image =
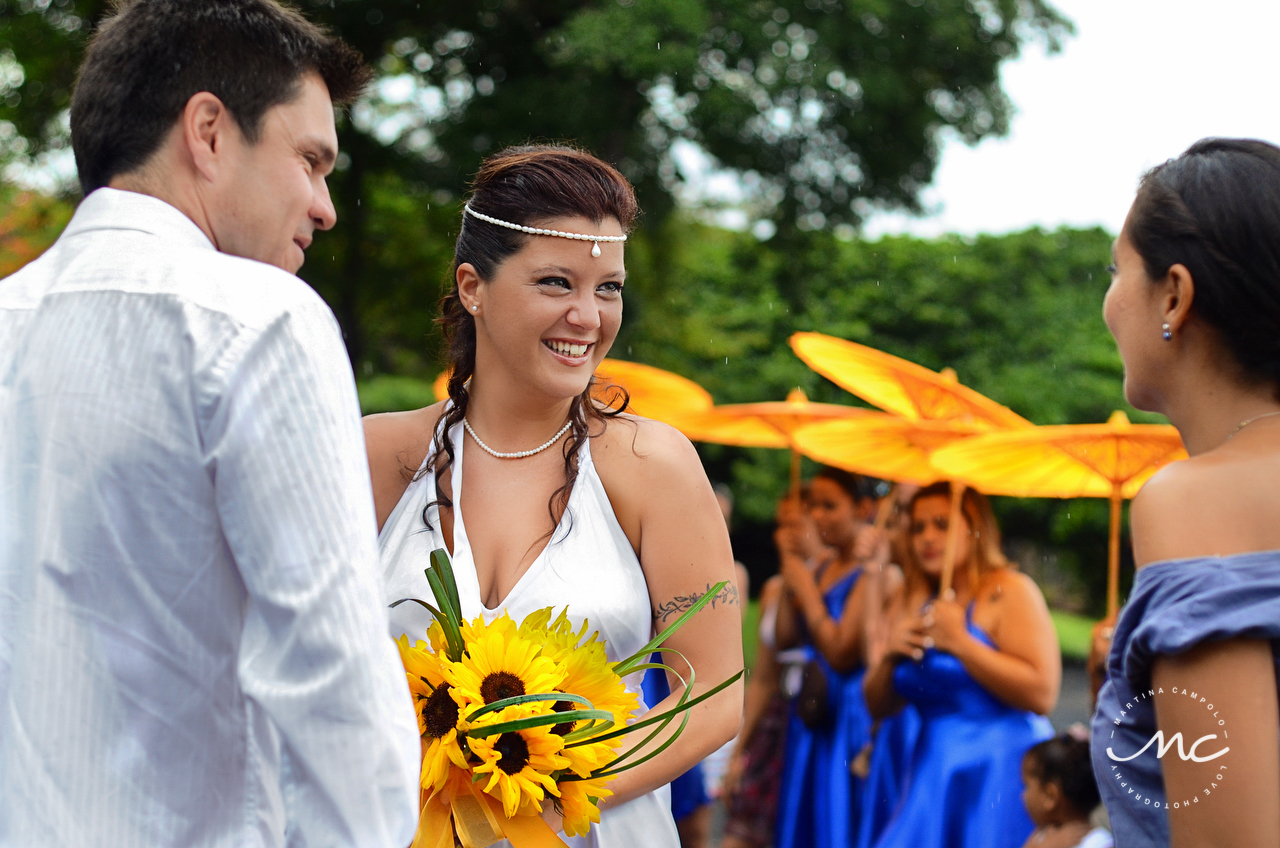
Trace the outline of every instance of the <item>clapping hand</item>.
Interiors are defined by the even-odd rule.
[[[959,653],[963,643],[971,637],[968,632],[964,608],[952,597],[936,599],[927,607],[923,620],[925,633],[930,646],[954,655]]]
[[[886,649],[886,655],[891,658],[905,657],[918,661],[922,659],[925,651],[931,644],[925,632],[924,619],[920,616],[907,616],[897,621],[891,631]]]
[[[854,546],[854,555],[857,560],[882,567],[889,562],[890,556],[889,535],[886,530],[870,525],[866,525],[858,530]]]
[[[804,589],[816,587],[813,572],[804,559],[796,553],[780,548],[780,573],[786,586],[794,593],[803,597]]]

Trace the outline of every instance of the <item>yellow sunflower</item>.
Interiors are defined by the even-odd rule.
[[[460,706],[483,705],[519,695],[552,692],[559,687],[564,674],[559,664],[547,657],[542,656],[537,644],[519,636],[514,622],[505,614],[489,624],[481,616],[462,627],[467,651],[459,662],[449,663],[443,667],[443,678],[456,690],[454,696]]]
[[[427,634],[436,651],[429,650],[426,642],[419,641],[411,647],[407,636],[401,636],[397,642],[415,704],[420,732],[423,740],[421,782],[422,787],[432,792],[440,791],[449,781],[452,766],[466,770],[467,763],[457,731],[460,709],[450,692],[450,684],[444,679],[443,658],[443,635],[438,626],[434,624]],[[454,777],[464,777],[459,772]]]
[[[478,776],[488,775],[487,783],[481,776],[482,790],[502,803],[505,816],[510,818],[519,813],[536,813],[547,794],[559,796],[559,788],[549,775],[567,767],[569,763],[560,753],[564,740],[543,726],[524,731],[509,732],[487,737],[469,739],[470,751],[482,761],[471,770]],[[507,708],[485,716],[473,726],[511,721],[527,717],[545,714],[545,704],[532,703]]]
[[[580,645],[589,627],[589,622],[584,619],[578,632],[574,632],[572,623],[567,616],[567,607],[563,609],[554,622],[549,619],[554,608],[548,607],[533,612],[522,621],[518,632],[520,636],[540,646],[544,656],[560,661]],[[592,634],[587,644],[595,643],[600,637],[598,632]]]
[[[566,674],[559,690],[582,696],[591,702],[593,708],[612,713],[615,730],[625,726],[637,711],[639,706],[636,694],[627,690],[621,679],[613,671],[607,657],[604,643],[590,642],[565,655],[562,664]],[[564,755],[570,762],[570,769],[581,777],[587,777],[592,771],[605,765],[613,759],[614,752],[623,742],[621,736],[607,742],[574,746],[565,749]],[[552,732],[563,736],[585,724],[564,723],[553,727]],[[560,711],[579,708],[575,703],[564,701],[556,703],[553,709]]]
[[[587,836],[591,822],[599,823],[600,817],[598,801],[613,794],[604,784],[612,778],[604,778],[595,780],[567,781],[559,784],[560,793],[559,802],[563,818],[563,829],[567,836]]]

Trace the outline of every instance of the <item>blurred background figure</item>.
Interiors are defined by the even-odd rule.
[[[763,583],[760,598],[757,650],[746,688],[743,724],[724,778],[723,797],[728,816],[721,848],[763,848],[773,843],[780,783],[784,760],[789,699],[798,694],[800,672],[808,655],[802,647],[778,651],[776,636],[778,608],[783,592],[783,577],[775,574]],[[822,543],[808,511],[810,489],[806,484],[797,494],[789,494],[778,503],[775,541],[779,554],[797,557],[813,567],[828,560],[832,554]]]
[[[874,844],[878,848],[943,848],[954,844],[1020,848],[1034,828],[1020,801],[1022,756],[1033,744],[1054,735],[1046,716],[1056,703],[1061,672],[1058,642],[1044,601],[1035,583],[1009,566],[1000,551],[999,532],[985,497],[967,490],[961,503],[961,530],[951,594],[938,598],[950,512],[950,485],[943,482],[920,490],[911,499],[903,585],[891,607],[892,633],[883,656],[866,675],[865,693],[872,716],[891,716],[910,701],[919,711],[922,723],[898,808]]]
[[[843,848],[852,844],[858,825],[861,782],[852,772],[853,761],[870,739],[871,721],[862,693],[866,585],[855,552],[858,533],[877,505],[867,480],[842,470],[825,467],[818,472],[810,486],[810,515],[822,543],[830,547],[833,555],[815,566],[790,550],[780,550],[783,599],[778,605],[777,640],[778,647],[804,646],[807,656],[800,691],[792,701],[787,729],[786,752],[776,825],[776,848]]]
[[[892,622],[892,606],[901,592],[904,578],[900,563],[905,562],[911,500],[920,487],[912,484],[896,484],[887,493],[877,510],[890,509],[884,528],[868,525],[859,533],[858,550],[868,574],[867,625],[866,665],[871,669],[883,658],[888,646]],[[861,848],[872,845],[889,821],[900,797],[920,726],[919,713],[909,702],[892,715],[876,720],[873,725],[872,740],[855,761],[854,772],[864,779],[859,823],[855,844]]]
[[[1065,733],[1035,745],[1023,756],[1022,771],[1024,786],[1022,799],[1028,814],[1036,828],[1022,848],[1112,848],[1114,842],[1107,828],[1092,826],[1089,815],[1100,803],[1100,796],[1090,757],[1088,729],[1079,724],[1073,726]]]

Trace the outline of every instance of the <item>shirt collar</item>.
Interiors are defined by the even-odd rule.
[[[150,195],[104,187],[96,190],[84,198],[64,232],[64,237],[95,230],[139,230],[195,248],[216,249],[204,232],[185,214],[165,201]]]

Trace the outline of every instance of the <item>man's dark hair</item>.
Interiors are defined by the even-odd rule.
[[[250,143],[258,142],[264,112],[299,95],[302,75],[315,72],[324,81],[334,104],[345,105],[357,98],[373,75],[358,52],[275,0],[122,0],[95,33],[80,69],[71,107],[72,142],[81,185],[85,195],[107,184],[114,176],[136,170],[153,155],[193,95],[206,90],[220,99]]]

